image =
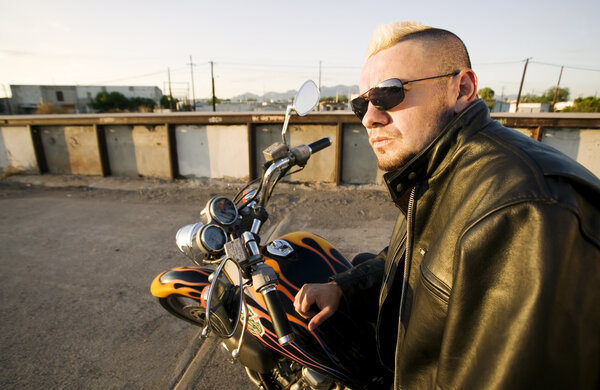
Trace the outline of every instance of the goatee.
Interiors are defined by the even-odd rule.
[[[435,125],[436,130],[432,132],[430,138],[425,142],[424,151],[441,133],[445,132],[447,125],[451,122],[454,117],[454,112],[453,108],[446,108],[439,115]],[[385,172],[395,171],[400,169],[415,157],[419,153],[413,153],[402,156],[398,156],[395,160],[386,160],[378,159],[377,162],[378,168]]]

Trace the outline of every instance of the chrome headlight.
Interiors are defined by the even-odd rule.
[[[205,259],[214,259],[222,253],[225,244],[227,240],[227,236],[223,228],[215,224],[209,224],[205,225],[199,221],[198,223],[187,225],[179,229],[176,235],[176,243],[179,250],[197,264],[201,266]]]

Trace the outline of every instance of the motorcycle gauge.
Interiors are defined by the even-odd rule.
[[[232,224],[237,220],[238,216],[238,212],[236,207],[234,203],[230,199],[220,196],[211,199],[207,206],[211,219],[224,226],[227,226]]]
[[[198,237],[201,241],[202,246],[210,255],[217,254],[224,249],[224,246],[227,240],[227,236],[224,230],[220,226],[213,224],[208,224],[203,227]]]

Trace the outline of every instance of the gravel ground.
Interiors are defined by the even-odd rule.
[[[191,263],[174,247],[174,234],[179,227],[198,220],[198,214],[211,196],[218,195],[233,196],[245,183],[234,181],[194,179],[169,181],[158,180],[42,175],[8,175],[0,179],[0,284],[2,331],[0,335],[0,389],[74,388],[109,389],[146,389],[185,388],[212,389],[251,388],[241,366],[229,364],[229,358],[216,342],[198,341],[199,329],[168,315],[149,293],[150,281],[162,270]],[[378,251],[387,244],[397,211],[382,188],[373,186],[333,186],[283,183],[276,188],[269,209],[272,222],[284,221],[284,231],[307,230],[326,237],[349,258],[361,251]]]

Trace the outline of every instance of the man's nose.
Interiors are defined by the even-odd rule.
[[[365,115],[362,120],[363,126],[368,129],[369,128],[388,124],[390,120],[389,114],[385,111],[380,110],[376,108],[370,101],[369,103]]]

